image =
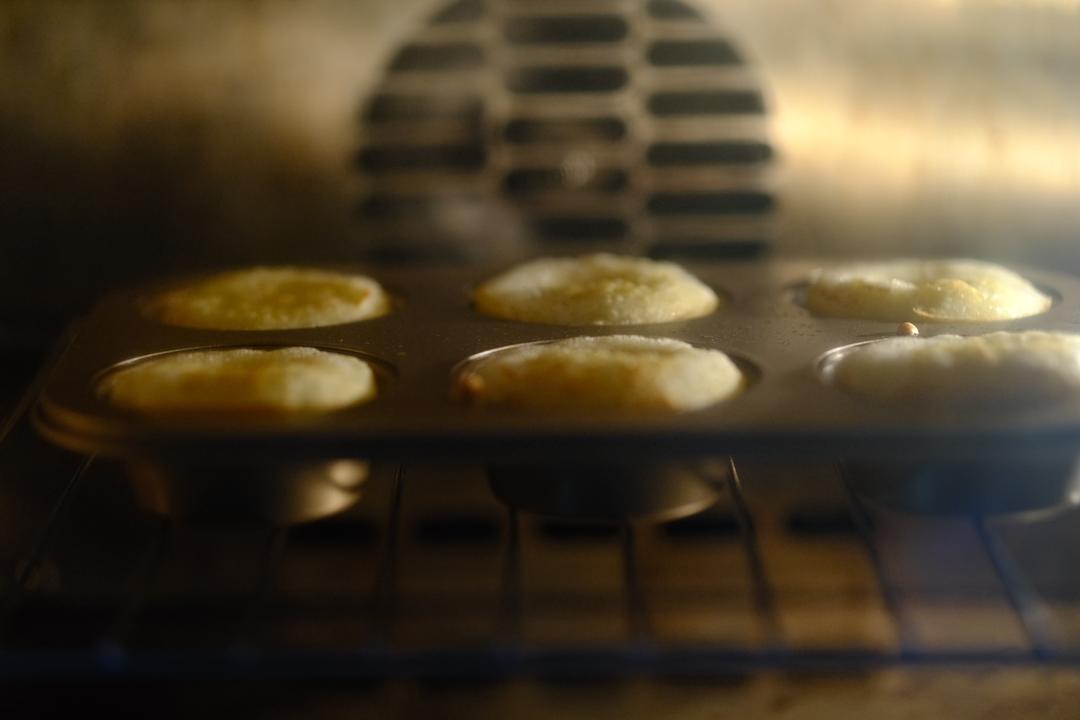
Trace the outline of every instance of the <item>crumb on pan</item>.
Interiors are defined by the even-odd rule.
[[[920,336],[920,329],[914,324],[910,322],[902,322],[897,328],[896,334],[899,336]]]

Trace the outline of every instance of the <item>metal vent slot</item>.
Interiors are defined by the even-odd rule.
[[[478,68],[485,63],[484,51],[473,43],[444,43],[442,44],[415,44],[402,47],[389,67],[392,72],[415,71],[436,71],[445,72]]]
[[[759,239],[766,235],[770,217],[750,215],[744,217],[699,215],[671,215],[652,217],[653,229],[658,240],[667,240],[671,242],[691,242],[705,239],[740,241],[750,239]]]
[[[650,165],[658,167],[718,165],[740,165],[765,163],[773,158],[772,147],[763,142],[745,141],[721,141],[719,142],[669,142],[655,143],[648,148],[647,160]]]
[[[433,17],[432,22],[436,24],[467,22],[479,20],[484,16],[486,7],[484,0],[460,0],[445,8]]]
[[[660,116],[693,115],[756,114],[763,114],[765,110],[764,100],[760,93],[752,91],[735,90],[731,91],[700,91],[656,92],[648,100],[648,109],[652,114]]]
[[[483,168],[487,160],[487,151],[485,146],[480,144],[467,144],[463,145],[444,145],[382,146],[366,148],[359,153],[358,164],[363,170],[372,173],[407,171],[426,171],[440,169],[456,171],[475,171]]]
[[[484,198],[471,196],[437,195],[386,195],[371,195],[359,205],[359,211],[361,216],[371,220],[418,221],[416,220],[433,221],[438,220],[443,213],[452,213],[464,207],[471,208],[484,204]]]
[[[475,208],[474,201],[478,196],[489,194],[492,188],[486,173],[442,168],[431,170],[420,169],[360,174],[370,182],[377,182],[382,190],[381,195],[398,195],[425,197],[443,197],[447,204],[456,203],[458,209],[464,207]],[[404,232],[395,234],[406,236],[415,231],[415,228],[407,228]],[[409,225],[409,218],[401,218],[394,221]],[[468,198],[459,201],[458,198]]]
[[[575,67],[542,67],[535,66],[518,68],[509,72],[506,78],[507,89],[514,93],[527,94],[550,93],[596,93],[613,92],[624,88],[629,83],[629,75],[625,68],[617,66]]]
[[[483,120],[484,106],[482,99],[474,97],[465,97],[450,95],[400,95],[382,94],[374,97],[368,106],[366,118],[369,123],[384,123],[408,121],[438,121],[467,123],[474,126],[480,126]]]
[[[509,194],[516,197],[526,197],[545,192],[575,192],[584,191],[611,194],[620,192],[626,189],[629,183],[629,174],[623,169],[610,169],[598,170],[585,180],[581,181],[568,176],[564,170],[553,168],[532,168],[512,170],[504,179],[504,187]]]
[[[672,66],[712,66],[737,65],[742,62],[734,48],[726,41],[718,40],[702,40],[680,41],[669,40],[656,42],[650,45],[647,52],[647,58],[652,64],[665,67]]]
[[[549,16],[570,16],[614,14],[618,12],[624,13],[640,0],[500,0],[507,14],[515,13],[536,12],[541,12]]]
[[[512,119],[506,125],[503,134],[507,141],[517,144],[550,143],[562,143],[615,142],[623,139],[627,136],[628,130],[625,122],[618,117],[601,117],[595,118]]]
[[[657,168],[650,173],[643,174],[643,184],[652,194],[683,194],[746,192],[771,192],[769,185],[773,180],[759,165],[734,165],[722,166],[712,165],[710,166],[690,166],[663,168]]]
[[[611,43],[623,41],[628,36],[628,25],[622,17],[615,15],[576,15],[574,16],[545,16],[515,17],[507,20],[503,27],[504,36],[510,44],[565,44],[588,43]]]
[[[428,252],[440,244],[471,247],[478,259],[486,252],[479,242],[506,243],[499,233],[478,232],[486,217],[514,218],[512,236],[538,252],[546,245],[574,245],[581,250],[730,256],[728,249],[708,254],[699,245],[730,245],[740,258],[768,237],[768,166],[774,158],[765,123],[766,103],[735,42],[705,22],[703,16],[681,0],[501,0],[497,1],[453,2],[393,56],[383,83],[365,112],[366,134],[355,159],[363,193],[359,216],[365,224],[365,243],[415,243]]]
[[[659,20],[703,20],[703,16],[693,8],[683,3],[676,0],[650,0],[647,5],[647,10],[650,17]]]
[[[552,216],[538,219],[532,225],[535,235],[545,241],[558,241],[579,242],[593,240],[621,240],[629,234],[629,225],[624,219],[617,217]]]
[[[405,121],[398,123],[388,123],[369,127],[367,137],[370,147],[386,145],[454,145],[476,143],[482,138],[479,129],[468,125],[450,122],[422,121]]]
[[[655,215],[725,215],[758,214],[770,211],[774,204],[773,198],[767,193],[759,191],[727,191],[723,192],[693,193],[657,193],[650,196],[648,203],[649,212]]]

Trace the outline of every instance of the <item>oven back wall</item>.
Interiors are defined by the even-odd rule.
[[[360,242],[353,214],[356,190],[350,159],[357,147],[359,102],[396,46],[438,6],[426,0],[207,1],[177,2],[8,0],[0,12],[0,323],[31,329],[85,306],[98,292],[149,273],[214,264],[348,258]],[[1074,240],[1080,214],[1080,1],[1066,0],[701,0],[695,5],[723,24],[758,68],[769,92],[773,137],[779,154],[776,246],[783,251],[849,253],[965,253],[1080,270],[1080,252]]]

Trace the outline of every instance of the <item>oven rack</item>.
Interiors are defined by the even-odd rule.
[[[375,476],[360,513],[298,527],[195,530],[99,497],[98,487],[122,488],[121,467],[52,450],[33,434],[25,414],[38,390],[34,386],[0,429],[0,476],[9,502],[26,492],[35,501],[18,508],[25,521],[0,550],[6,569],[0,618],[0,674],[3,678],[209,676],[365,678],[416,677],[711,675],[771,669],[799,671],[858,671],[891,666],[1080,665],[1072,616],[1080,605],[1080,585],[1069,578],[1076,557],[1071,511],[1019,518],[910,518],[869,505],[833,474],[833,492],[810,492],[812,512],[774,510],[799,482],[767,483],[755,490],[739,461],[733,461],[725,501],[708,514],[664,525],[575,525],[539,521],[489,501],[481,522],[473,511],[414,517],[409,506],[424,496],[412,489],[414,468],[401,464]],[[863,588],[855,610],[829,604],[829,583],[800,589],[782,577],[796,566],[786,560],[779,571],[770,553],[789,554],[820,544],[858,550],[872,584]],[[161,595],[158,585],[194,532],[216,552],[243,534],[246,562],[233,564],[227,590],[202,596],[182,584],[173,595]],[[743,595],[738,616],[746,642],[687,634],[675,642],[656,630],[679,612],[654,605],[656,597],[706,605],[711,593],[730,605],[732,595]],[[303,582],[282,594],[282,566],[298,546],[303,557],[359,551],[343,568],[370,580],[365,593],[315,595]],[[598,542],[604,547],[606,572],[617,565],[618,587],[599,600],[581,589],[593,587],[588,567],[569,572],[562,589],[535,588],[529,548],[554,546],[582,556],[594,554]],[[480,617],[490,625],[475,637],[458,637],[454,628],[477,620],[468,594],[452,579],[441,588],[437,561],[453,556],[446,573],[469,555],[482,555],[498,577],[484,579]],[[351,628],[334,647],[262,639],[298,618],[318,623],[327,618]],[[693,567],[707,589],[695,588],[693,574],[672,575],[677,593],[657,580],[656,567],[680,554],[679,544],[722,548],[726,562],[715,566],[706,558]],[[124,552],[86,574],[100,578],[63,580],[63,555],[99,563],[106,555],[88,529],[113,524],[133,531],[121,538]],[[526,630],[554,608],[585,630],[580,640],[564,629],[555,642]],[[911,566],[934,562],[940,552],[961,568],[983,567],[984,572],[958,578],[941,571],[933,582],[911,576]],[[434,584],[420,601],[401,596],[410,557],[420,557]],[[846,635],[845,625],[886,627],[851,641],[807,637],[833,628]],[[417,605],[436,616],[402,644],[399,629],[409,626]],[[718,592],[707,575],[709,568],[726,577],[737,565],[742,578]],[[619,630],[596,641],[588,629],[614,619]],[[967,528],[962,551],[955,549],[956,528]],[[910,555],[908,567],[897,570],[896,557]],[[437,562],[416,555],[418,542]],[[95,517],[107,505],[115,515]],[[162,632],[174,641],[153,641]]]

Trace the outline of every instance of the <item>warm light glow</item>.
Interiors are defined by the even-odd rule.
[[[784,98],[793,111],[778,115],[777,130],[790,162],[819,172],[825,177],[840,175],[858,177],[861,182],[872,181],[884,190],[928,181],[931,176],[938,183],[981,186],[996,185],[1013,187],[1023,192],[1075,197],[1080,183],[1080,156],[1066,149],[1078,146],[1077,133],[1051,118],[1032,117],[1020,107],[996,108],[996,122],[986,123],[986,118],[966,117],[959,111],[952,115],[912,114],[910,101],[881,102],[875,107],[855,116],[842,104],[823,101],[818,93],[794,91]]]

